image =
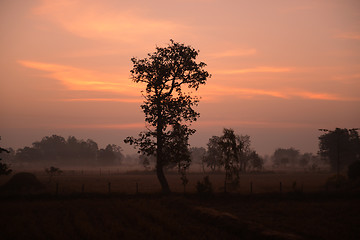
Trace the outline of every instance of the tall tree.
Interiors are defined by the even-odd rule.
[[[337,170],[338,174],[344,168],[353,162],[360,159],[360,140],[359,135],[356,129],[345,129],[337,128],[333,131],[322,129],[327,132],[319,137],[319,151],[320,155],[328,161],[333,170]]]
[[[184,135],[181,138],[186,140],[195,130],[188,128],[192,121],[196,121],[200,114],[193,109],[198,103],[200,98],[192,96],[191,89],[196,91],[201,84],[205,84],[210,75],[204,68],[206,64],[202,62],[197,63],[196,61],[199,51],[189,46],[170,40],[170,44],[166,47],[156,47],[156,51],[149,55],[145,59],[132,58],[133,68],[131,71],[132,79],[135,83],[143,83],[146,85],[144,93],[143,91],[144,103],[140,106],[145,114],[145,120],[148,125],[146,131],[140,133],[138,138],[129,137],[124,140],[126,143],[135,144],[143,154],[156,156],[156,173],[163,192],[170,192],[169,186],[164,174],[163,168],[168,164],[171,159],[167,159],[165,153],[172,150],[168,147],[173,141],[174,135],[179,134]],[[183,91],[185,87],[188,91]]]

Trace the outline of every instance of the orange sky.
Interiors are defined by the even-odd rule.
[[[135,135],[144,128],[144,116],[140,108],[142,87],[130,81],[131,57],[145,57],[148,52],[153,52],[156,46],[166,46],[170,39],[190,45],[200,50],[199,59],[208,64],[207,70],[214,76],[198,92],[202,99],[198,108],[202,116],[194,125],[198,132],[190,139],[193,146],[204,146],[211,135],[220,135],[223,127],[230,127],[240,134],[250,134],[254,148],[259,152],[271,154],[277,147],[294,147],[303,151],[316,152],[319,134],[317,128],[360,127],[360,2],[356,0],[350,1],[312,1],[259,1],[193,0],[171,1],[65,0],[0,0],[0,105],[1,111],[0,126],[1,146],[18,148],[28,145],[46,135],[57,134],[64,136],[72,135],[84,139],[91,138],[103,146],[108,143],[120,144],[124,149],[129,150],[122,140],[129,135]]]

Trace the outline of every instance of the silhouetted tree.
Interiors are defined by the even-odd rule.
[[[2,163],[0,162],[0,175],[7,175],[11,173],[12,171],[6,163]],[[6,149],[0,147],[0,155],[3,152],[10,153],[10,151]],[[0,158],[0,160],[1,162],[2,158]],[[1,136],[0,139],[1,141]]]
[[[245,172],[249,167],[250,164],[255,164],[257,167],[263,163],[260,158],[255,151],[251,150],[250,145],[250,137],[247,135],[239,135],[235,134],[234,130],[230,129],[224,128],[222,136],[214,136],[210,138],[208,144],[208,148],[204,160],[207,164],[213,171],[217,168],[224,167],[225,171],[225,176],[224,187],[226,192],[228,184],[234,188],[235,188],[239,185],[240,175],[241,172]]]
[[[114,144],[109,144],[104,148],[106,149],[100,149],[98,152],[98,163],[102,165],[110,165],[119,164],[123,158],[123,156],[121,152],[122,151],[121,147]]]
[[[293,166],[294,167],[298,162],[299,157],[300,157],[300,151],[293,148],[283,149],[284,148],[279,148],[277,149],[276,149],[272,157],[272,159],[274,166],[278,167],[283,166],[281,167],[286,167],[289,165]]]
[[[120,164],[123,158],[121,147],[113,144],[109,144],[103,149],[98,150],[98,144],[94,141],[90,139],[86,140],[87,141],[77,139],[73,136],[69,136],[66,141],[62,136],[53,135],[44,137],[41,141],[37,141],[33,143],[33,147],[25,147],[16,151],[15,159],[19,162],[35,163],[38,162],[56,164],[64,165],[101,164],[105,165]]]
[[[217,169],[221,169],[220,168],[223,164],[223,159],[222,151],[219,144],[220,142],[220,137],[216,136],[214,136],[210,138],[208,143],[207,144],[207,150],[206,152],[203,160],[207,167],[209,167],[213,172]]]
[[[62,137],[57,135],[53,135],[51,136],[47,136],[43,138],[40,142],[34,142],[33,144],[33,148],[39,150],[41,154],[43,159],[48,161],[50,160],[56,162],[61,162],[66,156],[66,140]]]
[[[198,105],[199,100],[196,96],[191,96],[191,92],[184,91],[183,88],[198,90],[199,86],[205,83],[210,74],[203,68],[207,65],[202,62],[198,63],[195,61],[198,55],[198,51],[191,47],[170,40],[170,44],[165,48],[156,47],[156,51],[143,59],[132,58],[133,68],[131,71],[133,81],[137,83],[145,83],[146,86],[143,95],[145,99],[144,104],[140,106],[145,114],[145,120],[148,124],[147,131],[140,133],[138,138],[129,137],[124,140],[126,143],[135,144],[143,154],[156,156],[156,170],[157,176],[162,188],[162,192],[171,192],[163,170],[163,169],[172,159],[165,156],[172,153],[172,149],[168,147],[174,142],[173,137],[177,138],[176,134],[183,134],[185,139],[196,131],[187,127],[199,117],[199,113],[192,108]],[[177,131],[178,127],[182,131]]]
[[[53,177],[57,175],[59,175],[63,173],[63,171],[56,167],[52,166],[50,168],[46,168],[45,171],[48,174],[49,178],[49,182],[51,182]]]
[[[16,151],[15,160],[21,162],[27,162],[32,163],[30,162],[35,162],[43,160],[43,157],[39,149],[36,149],[32,147],[23,147],[25,148],[21,148]]]
[[[206,153],[206,149],[202,147],[192,147],[190,148],[190,152],[191,162],[194,163],[199,163],[199,164],[203,162],[204,157]]]
[[[258,170],[258,171],[262,169],[264,164],[264,159],[257,154],[257,152],[252,150],[247,157],[249,158],[250,168],[252,168],[254,170]]]
[[[328,162],[333,170],[341,171],[344,168],[350,164],[355,161],[360,160],[360,139],[358,133],[356,129],[345,129],[337,128],[333,131],[329,131],[325,133],[319,137],[319,152],[322,157]]]

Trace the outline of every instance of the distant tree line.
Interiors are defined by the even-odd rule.
[[[291,169],[298,168],[310,168],[314,170],[318,169],[320,164],[321,164],[321,160],[319,156],[312,153],[300,153],[300,151],[296,149],[291,147],[292,148],[278,148],[276,149],[271,157],[271,162],[272,160],[273,167],[278,168],[293,168]]]
[[[104,148],[99,148],[97,143],[90,139],[86,140],[78,139],[74,136],[70,136],[66,139],[63,137],[56,135],[43,137],[41,141],[33,142],[31,147],[18,148],[15,152],[12,148],[8,149],[10,153],[7,159],[14,163],[21,164],[51,164],[63,166],[69,165],[74,166],[80,165],[93,166],[99,165],[102,166],[119,165],[123,158],[122,150],[120,146],[113,144],[109,144]]]

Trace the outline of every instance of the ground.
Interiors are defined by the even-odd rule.
[[[105,186],[103,192],[90,191],[72,191],[66,190],[66,179],[73,179],[76,183],[69,184],[69,188],[76,186],[83,181],[75,181],[76,177],[65,176],[58,180],[65,190],[59,191],[57,195],[53,191],[22,195],[2,195],[0,199],[1,210],[0,217],[1,239],[185,239],[360,239],[360,204],[360,194],[356,192],[326,191],[324,187],[317,191],[315,186],[308,187],[311,191],[295,191],[291,188],[292,184],[284,182],[287,191],[280,192],[277,185],[273,192],[265,191],[251,194],[248,188],[244,188],[244,192],[225,194],[218,191],[212,196],[200,196],[194,192],[190,192],[184,195],[181,191],[170,195],[163,195],[153,192],[135,194],[122,191],[115,191],[108,192]],[[274,183],[280,179],[293,179],[294,177],[279,175],[270,176],[266,175],[257,178],[267,180],[266,185],[272,178]],[[100,181],[99,176],[87,176],[85,184],[90,187],[90,183],[97,183],[102,187],[106,181]],[[137,181],[144,182],[139,175],[121,176],[122,183]],[[115,188],[119,183],[113,178],[106,178],[111,180]],[[261,189],[259,180],[256,185]],[[45,176],[38,177],[45,181]],[[133,184],[128,190],[133,191]],[[312,179],[320,179],[319,175]],[[146,174],[145,179],[150,178]],[[52,182],[48,185],[53,187]],[[307,189],[304,184],[303,190]]]

